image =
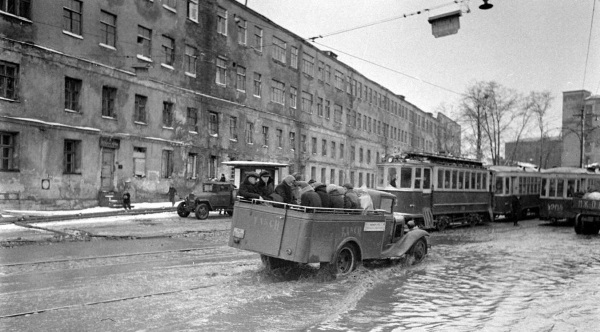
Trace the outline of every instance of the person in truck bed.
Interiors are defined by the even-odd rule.
[[[257,182],[260,176],[255,172],[251,172],[247,174],[245,181],[239,187],[238,195],[244,198],[249,200],[254,199],[263,199],[261,196],[257,186]]]

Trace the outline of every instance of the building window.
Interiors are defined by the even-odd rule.
[[[301,152],[306,153],[307,151],[307,139],[306,135],[302,134],[301,137]]]
[[[274,59],[281,62],[285,64],[286,62],[286,53],[287,43],[282,40],[276,37],[273,37],[273,55],[272,53],[273,59]]]
[[[187,0],[187,18],[194,22],[198,23],[198,0]]]
[[[302,71],[309,76],[312,77],[314,76],[314,56],[312,56],[304,52],[303,57],[303,64]]]
[[[318,79],[322,81],[324,81],[325,72],[324,71],[324,63],[323,61],[319,61],[318,66]]]
[[[30,12],[31,4],[31,0],[0,0],[0,11],[15,15],[21,17],[31,19]]]
[[[331,158],[335,159],[336,157],[336,144],[333,140],[331,143]]]
[[[164,178],[170,178],[174,168],[173,155],[173,151],[171,150],[163,150],[162,152],[161,167],[161,177]]]
[[[325,80],[326,84],[330,84],[331,80],[331,69],[330,65],[326,65],[325,68]]]
[[[345,90],[344,89],[344,80],[343,75],[340,71],[336,70],[335,73],[335,88],[341,91]]]
[[[368,165],[369,164],[371,163],[371,151],[369,148],[367,151],[367,157],[366,161]]]
[[[298,48],[293,46],[291,48],[291,53],[290,66],[295,69],[299,68],[298,67]]]
[[[335,104],[334,105],[334,121],[338,123],[342,123],[342,114],[343,116],[342,106]]]
[[[312,94],[308,93],[309,92],[302,91],[302,111],[306,112],[307,113],[312,114],[312,110],[313,98]]]
[[[246,122],[245,135],[245,140],[247,144],[253,144],[254,124],[253,122]]]
[[[65,77],[65,109],[68,110],[78,112],[80,111],[80,95],[82,86],[82,82],[81,80],[68,77]]]
[[[363,147],[359,148],[359,162],[362,163],[363,163],[364,160],[363,155],[363,148],[361,148]]]
[[[142,147],[133,147],[133,172],[135,177],[145,177],[146,175],[146,148]]]
[[[255,25],[254,38],[254,49],[260,52],[262,52],[263,48],[263,29],[256,26]]]
[[[237,117],[231,116],[230,115],[229,128],[230,139],[237,141],[238,139],[237,121]]]
[[[324,139],[322,139],[322,156],[327,156],[327,141]]]
[[[330,118],[331,108],[330,104],[331,105],[329,100],[325,100],[325,117],[328,121]]]
[[[196,48],[188,45],[186,45],[185,48],[184,70],[187,74],[190,74],[195,77],[196,73],[196,71],[197,49]]]
[[[271,101],[279,104],[284,105],[284,97],[285,87],[284,83],[276,81],[277,80],[272,80],[272,86]]]
[[[134,120],[135,122],[146,123],[146,109],[147,97],[145,96],[135,94],[134,111]]]
[[[277,146],[278,148],[282,148],[283,144],[283,140],[282,135],[283,137],[283,133],[282,129],[276,129],[276,134]]]
[[[163,126],[166,127],[172,127],[173,125],[173,116],[174,118],[173,110],[173,106],[174,104],[170,102],[163,102],[163,110],[162,114],[163,118]]]
[[[312,151],[311,149],[312,154],[317,154],[317,139],[316,137],[312,137],[311,140],[311,145]]]
[[[295,132],[289,132],[289,140],[290,148],[293,152],[294,151],[296,147],[295,144]]]
[[[16,64],[3,61],[0,61],[0,97],[15,100],[17,99],[17,90],[18,78],[19,66]]]
[[[187,119],[188,131],[193,132],[197,132],[199,131],[198,124],[198,112],[196,108],[187,108]]]
[[[226,36],[227,34],[227,12],[224,8],[220,7],[218,7],[217,14],[217,33]]]
[[[326,176],[326,168],[324,167],[322,168],[321,169],[321,176],[320,174],[321,180],[319,180],[323,183],[327,183]]]
[[[264,146],[268,146],[269,144],[269,127],[265,126],[262,126],[263,145]]]
[[[188,153],[187,161],[186,166],[186,175],[187,179],[196,179],[198,176],[197,167],[198,155],[194,153]]]
[[[335,169],[332,168],[330,171],[330,182],[333,183],[334,183],[335,179]],[[341,184],[341,182],[338,183]]]
[[[350,161],[352,162],[356,161],[356,150],[354,146],[351,146],[350,157]]]
[[[102,116],[110,117],[112,118],[116,117],[115,111],[115,107],[116,99],[117,89],[113,87],[103,86],[102,91]]]
[[[237,27],[238,37],[238,43],[242,45],[246,45],[247,41],[247,20],[243,19],[238,16],[239,17],[235,17],[240,20],[236,23]]]
[[[139,55],[147,59],[151,59],[151,39],[152,31],[142,26],[138,26],[138,34],[137,38],[138,50],[138,55]]]
[[[101,24],[100,43],[112,47],[116,47],[116,15],[114,15],[104,11],[101,11],[100,24]]]
[[[290,107],[294,109],[297,107],[297,89],[294,87],[290,87]]]
[[[237,72],[236,87],[238,91],[240,91],[245,92],[246,88],[246,68],[238,65],[237,68]]]
[[[317,97],[317,113],[319,117],[323,117],[323,98],[321,97]]]
[[[316,180],[316,167],[312,166],[314,167],[311,167],[311,178],[312,180]]]
[[[340,143],[340,159],[343,159],[344,157],[344,144],[342,143]]]
[[[260,99],[261,95],[262,84],[261,79],[262,78],[261,74],[255,72],[254,75],[254,93],[253,91],[254,96],[259,97]]]
[[[16,155],[16,145],[17,133],[0,132],[0,171],[10,171],[18,169],[18,165]]]
[[[174,62],[175,50],[175,43],[173,38],[163,35],[163,43],[162,48],[164,57],[164,61],[163,63],[170,66],[173,66]]]
[[[63,7],[63,30],[77,35],[82,35],[81,26],[82,28],[82,2],[78,0],[65,0]],[[14,1],[8,0],[9,3]],[[0,1],[1,2],[5,2],[6,0]]]
[[[208,115],[209,119],[208,124],[209,122],[209,134],[213,136],[217,136],[219,132],[218,124],[218,113],[214,112],[209,112]]]
[[[216,83],[220,85],[226,86],[226,78],[227,74],[226,59],[221,57],[217,57],[216,62],[216,67],[217,65],[216,72]]]
[[[82,160],[81,151],[81,141],[77,140],[64,140],[64,153],[63,170],[65,174],[81,174],[81,158]]]
[[[173,10],[176,10],[178,0],[163,0],[163,6],[167,7]]]

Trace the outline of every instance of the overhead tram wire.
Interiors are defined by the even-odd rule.
[[[591,18],[590,28],[589,33],[588,40],[584,70],[582,85],[582,91],[585,87],[585,83],[587,72],[587,67],[589,56],[591,41],[593,29],[593,27],[595,12],[596,1],[593,1],[593,6]],[[600,87],[600,82],[599,85],[596,92],[597,92]]]

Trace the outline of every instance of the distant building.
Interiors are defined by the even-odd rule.
[[[580,167],[581,145],[582,132],[584,139],[583,165],[600,162],[600,95],[591,95],[590,91],[582,90],[563,92],[562,131],[563,141],[562,166],[567,166]]]
[[[562,141],[560,137],[548,137],[544,139],[543,146],[543,154],[540,154],[541,150],[541,141],[539,138],[533,139],[534,138],[523,139],[518,142],[514,141],[505,143],[505,155],[504,162],[508,165],[515,165],[519,162],[535,164],[542,168],[546,168],[561,167]]]
[[[174,186],[182,196],[199,188],[202,181],[232,172],[223,162],[235,160],[269,161],[290,164],[289,173],[298,172],[319,182],[374,187],[377,161],[384,155],[411,150],[431,152],[442,149],[460,152],[460,139],[450,144],[436,135],[449,127],[455,138],[460,136],[460,126],[440,113],[437,118],[338,60],[335,53],[322,50],[235,0],[164,0],[90,1],[20,0],[0,0],[0,208],[70,208],[95,206],[106,197],[129,191],[133,202],[166,200],[169,187]]]

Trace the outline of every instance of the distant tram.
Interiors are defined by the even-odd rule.
[[[570,222],[574,221],[577,213],[572,209],[573,199],[574,196],[583,196],[584,193],[591,191],[600,191],[600,174],[592,169],[569,167],[559,167],[550,169],[542,170],[541,175],[540,210],[540,220],[548,220],[554,223],[563,220]]]
[[[377,189],[394,194],[398,199],[394,210],[397,217],[405,219],[405,221],[412,220],[422,228],[442,230],[451,225],[459,225],[464,224],[472,226],[477,224],[484,220],[493,220],[491,184],[491,172],[485,168],[481,162],[461,158],[423,153],[409,153],[399,156],[387,156],[377,164]]]
[[[494,200],[493,209],[494,217],[502,215],[507,219],[512,220],[517,220],[522,219],[529,214],[539,215],[540,197],[541,175],[539,170],[532,167],[508,166],[490,166],[494,180]]]

